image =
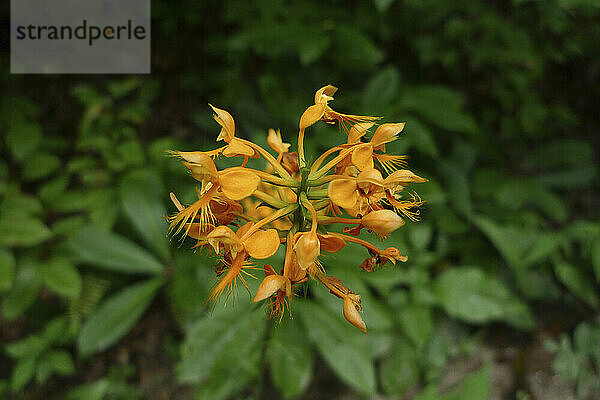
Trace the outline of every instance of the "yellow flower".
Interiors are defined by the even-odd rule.
[[[310,279],[318,281],[331,293],[343,301],[343,315],[348,322],[366,333],[366,325],[361,316],[361,296],[348,288],[338,279],[327,274],[327,266],[320,261],[321,252],[336,253],[344,250],[347,245],[360,245],[367,251],[367,258],[354,266],[371,272],[388,263],[404,262],[408,259],[395,247],[380,249],[367,240],[357,237],[364,227],[379,237],[385,237],[406,223],[400,214],[417,221],[422,201],[417,194],[406,189],[409,185],[428,181],[406,168],[404,155],[386,154],[386,146],[395,141],[404,127],[404,123],[377,124],[378,117],[343,114],[332,109],[330,105],[337,90],[334,86],[326,85],[315,92],[314,102],[300,116],[297,151],[290,152],[290,144],[284,142],[280,130],[269,129],[267,139],[268,147],[277,153],[277,157],[257,144],[236,136],[235,122],[230,112],[212,106],[214,120],[222,127],[216,140],[225,142],[224,146],[210,151],[170,152],[181,159],[199,185],[196,189],[198,199],[185,208],[171,192],[176,213],[168,218],[170,233],[191,237],[197,241],[194,247],[210,247],[217,254],[220,264],[216,270],[219,279],[208,297],[210,301],[236,294],[238,281],[247,287],[245,280],[252,270],[257,270],[256,261],[268,259],[276,253],[281,245],[285,245],[285,258],[277,273],[270,264],[263,265],[265,275],[253,297],[254,302],[266,301],[270,316],[281,318],[290,305],[296,290]],[[305,157],[304,146],[305,130],[319,121],[337,125],[347,136],[346,140],[316,156]],[[214,159],[221,157],[243,157],[242,165],[219,170]],[[261,158],[268,164],[264,171],[247,167],[248,158]],[[343,226],[342,233],[330,227],[337,224]],[[374,130],[369,141],[364,138]]]

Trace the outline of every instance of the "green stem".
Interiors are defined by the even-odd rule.
[[[323,189],[321,190],[315,190],[308,193],[308,199],[317,200],[319,200],[328,197],[328,191],[327,189]]]
[[[258,190],[253,193],[253,196],[265,203],[271,206],[279,209],[282,208],[289,206],[290,204],[274,197],[268,194]]]

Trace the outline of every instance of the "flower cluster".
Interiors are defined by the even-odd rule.
[[[211,247],[220,258],[216,270],[219,280],[211,292],[209,300],[236,293],[238,280],[247,287],[245,279],[256,268],[256,261],[272,257],[281,246],[285,246],[285,262],[279,270],[264,264],[265,276],[252,301],[258,302],[268,299],[271,316],[281,316],[298,287],[311,279],[318,280],[334,295],[341,299],[344,318],[365,333],[366,326],[361,316],[361,296],[344,286],[340,280],[328,274],[320,260],[321,252],[336,253],[350,243],[360,245],[367,249],[369,255],[359,267],[369,272],[388,262],[407,261],[395,247],[381,249],[358,237],[363,227],[383,239],[404,224],[403,216],[413,220],[418,218],[421,198],[405,190],[409,184],[427,181],[408,170],[403,156],[386,154],[386,145],[396,140],[405,123],[377,123],[377,117],[342,114],[332,109],[330,104],[337,89],[329,84],[316,92],[314,102],[302,115],[299,123],[298,152],[290,152],[290,144],[284,143],[280,131],[268,130],[267,142],[274,155],[255,143],[236,137],[234,118],[226,111],[212,106],[214,118],[221,128],[217,141],[225,141],[224,146],[208,152],[189,152],[173,151],[200,184],[196,189],[198,199],[185,208],[171,192],[171,198],[178,211],[168,219],[170,233],[191,237],[197,241],[195,247]],[[306,129],[320,121],[337,125],[347,136],[347,142],[331,148],[309,163],[304,153],[304,137]],[[241,166],[219,170],[213,160],[221,157],[241,157]],[[261,159],[267,162],[265,171],[247,167],[248,159]],[[331,229],[332,224],[344,225],[341,233]]]

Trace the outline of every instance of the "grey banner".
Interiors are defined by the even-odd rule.
[[[11,73],[150,73],[150,0],[11,0]]]

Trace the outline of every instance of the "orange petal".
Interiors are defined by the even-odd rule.
[[[331,182],[328,186],[328,195],[332,202],[341,207],[346,208],[351,208],[355,205],[358,198],[357,185],[355,179],[336,179]]]
[[[339,251],[346,246],[346,242],[341,238],[331,235],[319,235],[320,246],[321,250],[331,253],[335,253]]]
[[[203,240],[207,239],[208,234],[216,227],[211,224],[192,223],[186,225],[187,235],[195,239],[199,240]],[[188,228],[189,225],[189,230]]]
[[[372,137],[371,142],[374,148],[378,148],[380,146],[393,141],[397,139],[397,135],[404,129],[405,123],[387,123],[379,126]]]
[[[349,131],[348,135],[348,139],[347,143],[352,144],[359,143],[361,137],[363,137],[374,124],[373,122],[364,122],[362,123],[357,123],[352,126]]]
[[[268,133],[267,142],[271,149],[279,154],[282,153],[286,153],[290,147],[290,143],[283,143],[280,130],[275,131],[274,129],[269,129]]]
[[[261,301],[269,297],[279,290],[283,288],[287,280],[283,276],[276,274],[272,274],[265,277],[258,288],[255,296],[252,301],[257,302]]]
[[[301,117],[299,124],[299,128],[301,131],[304,130],[318,121],[323,117],[325,111],[326,105],[325,103],[321,104],[316,104],[309,107],[305,110]]]
[[[259,155],[249,146],[244,143],[240,140],[236,138],[232,138],[228,146],[225,147],[223,154],[226,157],[244,156],[252,158],[259,158]]]
[[[352,153],[351,159],[353,164],[360,170],[370,169],[374,168],[373,155],[373,146],[369,143],[364,143],[356,146]]]
[[[191,172],[194,178],[200,181],[212,181],[217,175],[217,169],[215,164],[211,157],[205,154],[199,154],[194,157],[195,162],[182,162]]]
[[[330,85],[327,85],[323,87],[316,91],[314,101],[315,99],[315,104],[324,103],[328,101],[333,100],[333,95],[337,92],[338,88],[334,86]]]
[[[249,236],[244,242],[244,246],[251,257],[258,259],[265,259],[270,257],[277,252],[280,244],[279,236],[277,230],[273,229],[266,230],[259,230]]]
[[[367,169],[361,172],[356,178],[357,184],[365,193],[368,193],[379,188],[381,191],[384,183],[384,181],[381,172],[373,168],[374,169]]]
[[[257,189],[261,179],[255,174],[249,170],[235,169],[235,170],[223,172],[219,178],[219,182],[222,190],[226,197],[232,200],[240,200],[253,194]]]
[[[399,185],[406,186],[410,183],[420,183],[427,182],[428,180],[419,176],[418,176],[409,170],[404,169],[395,171],[387,177],[385,178],[384,182],[386,187],[393,187]]]
[[[217,254],[219,251],[219,245],[222,244],[228,246],[235,245],[239,243],[239,239],[233,231],[229,227],[223,226],[218,226],[209,233],[206,237],[209,243],[214,249]]]
[[[213,117],[215,120],[222,128],[217,140],[224,140],[228,143],[234,138],[235,134],[235,125],[233,117],[226,111],[215,107],[210,104],[209,105],[215,113]]]

